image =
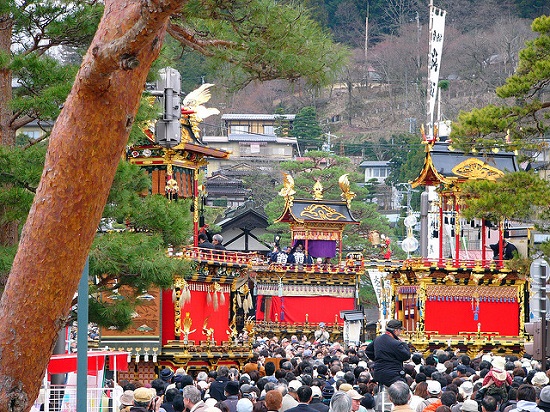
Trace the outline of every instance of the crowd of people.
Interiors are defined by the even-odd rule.
[[[539,362],[526,358],[481,353],[473,359],[457,350],[437,350],[429,354],[415,353],[400,337],[401,324],[397,321],[389,321],[386,332],[369,344],[343,347],[338,341],[330,343],[324,338],[311,342],[303,338],[258,338],[253,346],[253,356],[241,370],[220,365],[216,371],[187,374],[184,369],[172,370],[164,367],[159,373],[159,378],[146,385],[139,382],[121,382],[121,410],[132,412],[156,411],[177,412],[346,412],[381,412],[385,411],[406,412],[550,412],[550,390],[548,374],[542,370]]]

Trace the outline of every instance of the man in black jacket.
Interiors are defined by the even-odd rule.
[[[218,366],[216,380],[210,384],[209,393],[210,396],[218,401],[222,401],[226,399],[225,392],[225,387],[230,380],[228,376],[229,374],[229,369],[225,366]]]
[[[400,339],[399,337],[403,329],[402,321],[393,319],[387,322],[385,333],[379,336],[367,346],[366,353],[369,358],[374,361],[374,380],[381,384],[388,386],[399,380],[405,381],[405,374],[403,368],[403,362],[409,359],[411,355],[408,344]]]

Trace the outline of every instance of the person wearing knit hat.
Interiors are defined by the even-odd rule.
[[[550,412],[550,386],[546,386],[544,387],[543,387],[539,395],[539,397],[538,408],[543,410],[545,412]]]

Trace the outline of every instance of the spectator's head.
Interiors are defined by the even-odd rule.
[[[266,406],[269,411],[276,411],[280,409],[282,405],[282,398],[283,396],[280,391],[275,389],[276,390],[271,390],[266,393],[265,398],[265,402]]]
[[[252,401],[246,398],[243,398],[237,401],[236,410],[238,412],[252,412],[253,410],[254,405],[253,405]]]
[[[227,377],[229,374],[229,370],[227,366],[219,366],[217,370],[217,377]]]
[[[231,396],[238,395],[239,391],[239,383],[236,381],[230,381],[225,385],[225,389],[224,389],[226,396]]]
[[[346,392],[336,391],[332,397],[330,403],[330,412],[350,412],[352,409],[352,401],[350,396]]]
[[[456,393],[452,391],[447,390],[441,394],[441,400],[442,404],[450,407],[456,404],[457,400],[457,398]]]
[[[388,394],[391,402],[395,405],[404,405],[408,404],[410,397],[410,392],[409,388],[407,384],[401,381],[397,381],[391,385],[388,389]]]
[[[303,385],[298,388],[296,392],[297,392],[298,401],[302,403],[309,403],[312,397],[312,390],[309,386],[305,385]]]
[[[276,367],[275,366],[274,362],[270,361],[269,361],[265,363],[264,367],[266,376],[272,376],[275,372]]]
[[[429,395],[428,394],[427,389],[428,385],[424,380],[423,382],[419,382],[416,386],[413,394],[421,397],[425,399],[427,399]]]
[[[485,396],[483,399],[481,404],[483,412],[496,412],[498,406],[497,401],[494,397],[490,396]]]
[[[133,394],[134,407],[148,407],[152,400],[154,396],[156,396],[155,390],[151,388],[140,387],[135,390]]]
[[[427,391],[430,397],[432,398],[439,397],[441,392],[441,385],[438,381],[434,380],[429,380],[431,381],[427,381]]]
[[[536,392],[535,388],[531,385],[527,384],[522,384],[518,389],[517,395],[517,399],[518,401],[523,400],[532,402],[536,402]]]
[[[478,404],[475,400],[471,399],[466,399],[463,403],[459,409],[463,412],[478,412],[479,409]]]

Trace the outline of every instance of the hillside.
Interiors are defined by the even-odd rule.
[[[286,113],[295,113],[304,106],[314,106],[325,132],[333,134],[333,142],[351,142],[376,141],[380,138],[410,132],[417,133],[421,124],[426,123],[427,60],[428,50],[427,27],[419,22],[412,22],[400,26],[397,34],[380,36],[369,42],[367,54],[363,48],[352,49],[352,56],[338,83],[322,90],[312,90],[299,83],[290,84],[280,81],[249,85],[242,91],[232,94],[223,94],[224,84],[218,84],[214,89],[211,104],[225,113],[274,113],[277,108],[282,107]],[[530,27],[531,21],[510,14],[494,19],[482,29],[473,28],[469,31],[458,30],[455,17],[449,13],[446,27],[440,79],[448,81],[448,88],[441,93],[441,118],[455,120],[460,111],[482,106],[496,101],[495,90],[515,70],[519,52],[527,40],[533,37]],[[221,134],[219,117],[212,117],[204,126],[204,134]]]

